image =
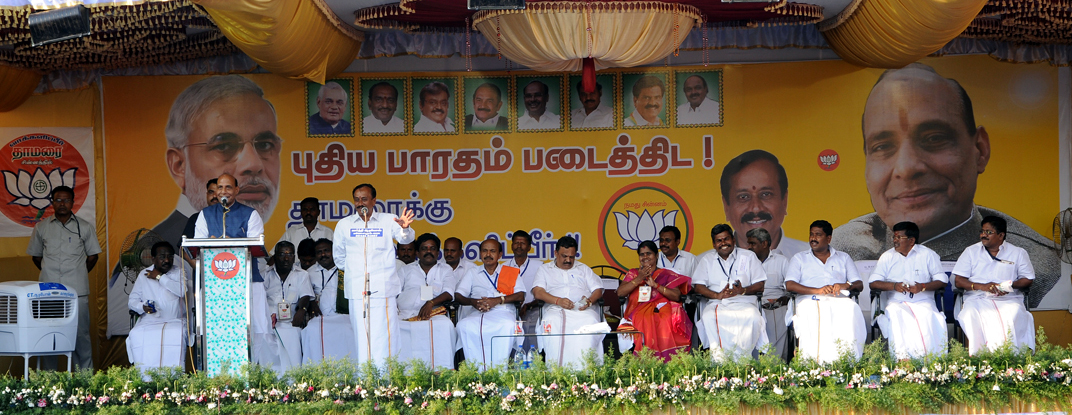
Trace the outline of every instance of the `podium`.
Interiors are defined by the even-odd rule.
[[[195,290],[196,312],[194,346],[199,353],[194,365],[204,370],[211,377],[218,376],[226,366],[229,372],[235,373],[238,368],[250,362],[250,289],[252,274],[253,258],[266,256],[263,234],[255,238],[183,238],[183,248],[189,250],[197,258]]]

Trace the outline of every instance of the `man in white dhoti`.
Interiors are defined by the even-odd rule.
[[[692,277],[695,268],[698,262],[698,258],[689,252],[679,249],[681,235],[679,229],[674,226],[665,226],[660,230],[658,243],[660,249],[658,261],[658,268],[662,268],[671,270],[681,275]]]
[[[956,316],[967,338],[969,353],[974,354],[983,349],[995,350],[1010,341],[1013,347],[1026,346],[1035,350],[1035,331],[1033,317],[1023,304],[1023,292],[1030,287],[1035,277],[1034,269],[1026,250],[1006,242],[1007,220],[996,216],[983,217],[979,243],[968,246],[958,259],[953,271],[956,287],[965,290],[962,310]]]
[[[333,258],[344,276],[345,295],[350,301],[349,307],[351,321],[355,337],[356,355],[352,354],[350,359],[359,364],[371,361],[381,368],[387,358],[399,355],[401,348],[398,321],[397,297],[401,290],[401,280],[396,273],[395,242],[408,243],[414,239],[414,230],[410,227],[415,213],[406,208],[400,217],[388,213],[376,212],[376,191],[372,185],[366,183],[356,186],[352,192],[356,213],[339,221],[335,228],[333,251]]]
[[[816,360],[821,363],[835,362],[843,351],[849,351],[857,358],[861,357],[866,338],[866,325],[859,305],[847,295],[852,291],[861,291],[863,286],[856,265],[848,255],[829,246],[833,230],[832,225],[823,219],[811,223],[809,238],[811,250],[798,253],[791,258],[785,276],[785,290],[797,293],[795,316],[792,320],[799,343],[798,354],[803,358]]]
[[[757,258],[762,264],[763,270],[767,277],[761,299],[761,306],[766,324],[767,339],[774,345],[775,351],[783,360],[788,361],[790,357],[788,353],[788,331],[786,313],[789,295],[784,286],[784,279],[788,263],[788,259],[777,251],[771,249],[772,238],[769,232],[763,228],[755,228],[746,232],[749,250],[756,254]]]
[[[406,346],[402,349],[399,360],[406,361],[417,359],[434,369],[453,369],[456,340],[455,328],[444,305],[452,299],[457,284],[452,271],[447,265],[437,262],[440,251],[440,239],[432,233],[426,233],[419,236],[416,241],[418,251],[417,260],[399,270],[402,281],[402,290],[398,297],[399,324],[402,341]]]
[[[501,256],[502,244],[493,238],[481,242],[480,251],[483,267],[471,269],[457,285],[455,297],[459,304],[471,306],[477,311],[460,321],[457,326],[458,348],[463,349],[466,360],[482,371],[503,363],[520,339],[511,337],[492,339],[497,336],[508,336],[514,333],[516,325],[516,307],[514,303],[520,303],[525,297],[525,288],[517,273],[504,272],[504,267],[498,263]]]
[[[276,370],[281,373],[293,367],[300,366],[302,361],[301,330],[306,326],[308,318],[307,312],[314,295],[314,291],[307,272],[294,265],[296,256],[294,245],[287,241],[280,241],[275,247],[275,266],[267,271],[264,276],[267,301],[278,342],[275,359],[271,362]]]
[[[753,350],[757,350],[768,343],[764,320],[760,310],[756,294],[763,293],[766,277],[762,264],[753,252],[736,247],[733,230],[727,223],[713,226],[711,233],[716,255],[707,255],[702,258],[694,273],[693,284],[695,291],[708,299],[701,307],[701,318],[697,325],[700,337],[706,347],[710,349],[712,358],[718,361],[746,356],[751,357]]]
[[[186,332],[185,297],[186,287],[182,278],[180,268],[174,266],[175,253],[170,243],[162,241],[153,245],[150,252],[152,256],[153,265],[141,271],[130,293],[128,304],[129,308],[140,315],[138,322],[130,331],[126,344],[129,361],[140,369],[166,367],[184,367],[184,354],[186,350]]]
[[[504,263],[504,266],[517,269],[526,291],[526,295],[521,310],[521,314],[523,322],[523,332],[528,333],[535,333],[539,317],[539,309],[535,307],[535,298],[532,294],[531,289],[542,262],[529,260],[528,255],[531,250],[531,235],[523,230],[517,230],[512,235],[511,244],[512,258]],[[528,350],[532,346],[537,344],[535,337],[526,337],[522,345],[524,350]]]
[[[466,260],[461,240],[456,237],[450,237],[444,240],[442,247],[442,259],[440,262],[449,266],[454,274],[455,281],[459,282],[463,280],[468,273],[472,270],[478,268],[473,262]],[[460,321],[474,312],[473,307],[465,305],[458,307],[456,319]]]
[[[317,241],[314,250],[317,261],[308,270],[316,300],[311,305],[315,318],[311,319],[306,327],[302,331],[303,364],[316,363],[326,358],[339,360],[350,356],[354,351],[354,334],[349,315],[349,304],[344,292],[343,273],[337,268],[332,255],[333,242],[325,238]]]
[[[532,290],[535,298],[545,303],[541,320],[539,333],[548,334],[576,334],[580,328],[600,322],[600,309],[591,307],[603,294],[603,286],[601,280],[587,265],[575,261],[577,250],[577,240],[570,236],[563,236],[556,244],[554,261],[544,264],[536,275]],[[594,353],[597,361],[602,362],[602,353],[601,346],[604,334],[552,337],[539,337],[539,346],[544,352],[548,363],[579,368],[583,365],[584,355],[590,351]]]
[[[947,347],[947,331],[945,317],[937,310],[933,293],[943,290],[949,279],[942,270],[938,254],[925,246],[916,244],[920,231],[914,222],[901,222],[894,225],[893,248],[881,254],[869,279],[870,292],[882,291],[886,301],[886,306],[883,314],[878,316],[876,320],[884,336],[888,339],[890,351],[899,359],[919,358],[930,354],[944,355]]]

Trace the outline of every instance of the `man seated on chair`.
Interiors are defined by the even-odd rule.
[[[457,323],[458,347],[464,351],[466,360],[475,365],[480,372],[505,362],[514,346],[519,343],[521,339],[511,337],[498,339],[493,343],[492,338],[496,336],[508,336],[513,334],[517,318],[517,308],[513,303],[523,302],[526,288],[516,272],[504,272],[504,267],[498,263],[502,255],[502,245],[497,239],[487,239],[480,244],[480,256],[484,266],[471,269],[458,283],[454,297],[459,304],[471,306],[476,310]]]
[[[310,305],[311,315],[315,315],[301,332],[303,357],[302,364],[320,362],[324,357],[337,360],[349,357],[354,350],[354,334],[349,315],[349,303],[344,294],[344,275],[337,267],[333,258],[333,241],[324,237],[314,243],[315,263],[307,269],[315,298]]]
[[[678,274],[691,277],[697,264],[699,259],[691,253],[679,249],[681,235],[679,228],[669,225],[664,227],[660,230],[658,244],[660,249],[657,267],[671,270]]]
[[[440,262],[448,265],[451,269],[457,282],[461,282],[470,271],[479,267],[465,258],[462,241],[456,237],[449,237],[443,241],[442,248],[442,258]],[[460,321],[474,312],[473,307],[467,306],[460,306],[457,311],[456,321]]]
[[[429,368],[453,369],[456,338],[455,328],[444,305],[452,300],[457,284],[450,266],[438,262],[440,251],[440,239],[432,233],[425,233],[416,238],[417,252],[417,260],[399,269],[403,289],[397,298],[400,320],[399,325],[403,347],[399,359],[403,361],[418,359],[424,362]]]
[[[788,353],[787,342],[788,344],[786,313],[789,296],[784,287],[784,279],[788,263],[788,259],[779,252],[771,248],[772,238],[770,234],[766,229],[758,227],[746,231],[749,250],[756,254],[757,258],[761,263],[767,278],[764,284],[764,290],[760,301],[766,323],[766,331],[768,339],[775,347],[775,351],[783,360],[788,361],[790,357]]]
[[[575,260],[578,246],[576,239],[570,236],[564,236],[556,242],[554,261],[542,265],[535,278],[532,290],[535,298],[544,302],[539,333],[548,334],[573,334],[583,327],[599,323],[601,319],[601,310],[591,306],[603,296],[603,287],[601,279],[586,265]],[[602,361],[602,353],[601,346],[604,335],[598,334],[576,336],[539,337],[539,346],[545,353],[547,362],[563,366],[582,367],[586,352],[593,352],[597,361]]]
[[[704,345],[710,349],[712,358],[718,361],[746,356],[768,343],[764,318],[760,312],[757,295],[763,292],[767,277],[761,263],[754,252],[737,247],[733,230],[728,224],[718,224],[711,229],[712,241],[716,254],[702,257],[694,272],[693,285],[696,292],[708,299],[701,307],[699,335]]]
[[[264,276],[268,307],[279,344],[277,354],[270,362],[279,373],[300,365],[302,361],[301,342],[301,329],[307,325],[307,312],[314,293],[308,273],[298,267],[294,267],[295,259],[295,246],[287,241],[280,241],[276,246],[274,252],[275,266],[269,269]]]
[[[297,245],[297,251],[298,263],[302,270],[308,271],[311,267],[317,263],[317,258],[315,252],[316,240],[310,239],[303,239]]]
[[[969,353],[973,355],[984,348],[993,351],[1010,341],[1013,347],[1025,346],[1035,350],[1035,328],[1032,316],[1024,306],[1024,293],[1031,285],[1035,277],[1034,269],[1026,250],[1006,242],[1007,220],[996,216],[987,216],[981,221],[980,242],[967,247],[957,260],[953,272],[956,287],[964,290],[963,309],[956,315],[968,341]]]
[[[877,317],[876,321],[889,343],[890,352],[898,359],[920,358],[930,354],[944,355],[947,347],[947,331],[945,317],[938,310],[935,303],[934,292],[943,290],[949,279],[942,270],[938,254],[925,246],[916,244],[920,231],[915,222],[898,222],[893,227],[893,247],[882,254],[869,278],[869,286],[872,292],[885,291],[882,296],[888,296],[883,314]]]
[[[811,249],[797,253],[790,260],[785,278],[786,291],[798,293],[793,320],[796,336],[799,341],[799,356],[825,363],[836,361],[842,351],[849,350],[858,360],[862,355],[863,347],[866,341],[866,325],[859,305],[849,297],[849,292],[862,290],[862,282],[855,264],[848,254],[829,247],[833,230],[832,225],[824,220],[816,220],[810,226],[809,242]]]
[[[186,332],[185,297],[186,287],[182,280],[180,267],[174,267],[175,253],[170,243],[162,241],[152,245],[151,252],[153,265],[141,271],[129,295],[128,304],[130,309],[140,315],[138,322],[130,331],[126,344],[129,361],[140,369],[164,367],[184,367],[184,353],[186,349]]]

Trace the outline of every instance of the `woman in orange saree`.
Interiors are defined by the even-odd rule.
[[[645,348],[651,349],[655,355],[667,360],[675,353],[690,351],[693,325],[680,302],[681,296],[687,294],[691,287],[691,279],[667,269],[656,268],[658,249],[653,241],[644,241],[637,249],[639,260],[639,267],[629,271],[616,291],[619,297],[628,296],[627,307],[622,316],[630,321],[635,329],[645,335],[634,334],[635,352]]]

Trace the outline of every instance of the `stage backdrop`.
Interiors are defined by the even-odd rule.
[[[1031,296],[1034,307],[1068,310],[1068,277],[1059,278],[1060,265],[1047,244],[1052,219],[1059,209],[1057,70],[1047,65],[1008,65],[983,56],[935,58],[922,61],[943,77],[957,80],[971,100],[976,125],[987,136],[984,150],[978,135],[958,136],[968,122],[947,117],[963,103],[946,104],[950,89],[929,86],[935,96],[906,106],[924,108],[934,119],[919,120],[896,104],[906,94],[887,94],[874,113],[885,116],[890,131],[909,131],[902,142],[897,134],[875,135],[887,143],[865,148],[861,126],[866,101],[882,70],[860,68],[838,61],[600,71],[596,93],[580,93],[576,74],[506,73],[358,73],[341,75],[338,81],[349,101],[316,105],[318,86],[266,74],[244,76],[261,87],[279,122],[272,126],[272,109],[247,103],[210,106],[193,115],[188,141],[169,151],[164,129],[175,97],[205,76],[104,78],[104,111],[108,188],[109,264],[115,265],[127,233],[146,226],[174,236],[194,209],[202,205],[204,180],[226,170],[235,174],[248,192],[239,196],[266,215],[266,241],[277,242],[288,224],[299,223],[298,202],[305,197],[319,197],[322,207],[321,222],[330,227],[352,212],[351,188],[366,181],[377,186],[379,209],[394,213],[408,207],[416,211],[415,230],[465,240],[467,259],[476,260],[479,241],[489,237],[504,239],[520,228],[534,235],[533,259],[552,259],[554,241],[568,234],[580,240],[579,260],[589,265],[637,266],[634,248],[640,240],[655,238],[662,225],[675,225],[682,231],[682,248],[698,254],[711,249],[709,231],[713,225],[763,226],[780,235],[779,250],[790,253],[806,248],[809,223],[824,218],[838,227],[854,220],[855,226],[835,230],[835,243],[881,248],[888,238],[873,214],[881,204],[886,222],[903,216],[969,234],[952,244],[958,250],[977,241],[977,225],[968,216],[999,212],[1015,219],[1016,243],[1029,245],[1040,279]],[[787,174],[787,192],[782,191],[775,164],[762,159],[727,177],[728,195],[719,184],[728,161],[751,150],[754,157],[775,156]],[[945,218],[936,202],[948,199],[968,203],[968,207]],[[900,194],[912,202],[889,203]],[[283,142],[271,141],[272,129]]]
[[[35,225],[42,219],[54,215],[51,203],[51,192],[54,187],[66,186],[75,190],[74,213],[91,223],[96,223],[94,175],[93,128],[50,128],[0,128],[0,171],[3,175],[6,193],[0,195],[0,237],[30,236]]]

